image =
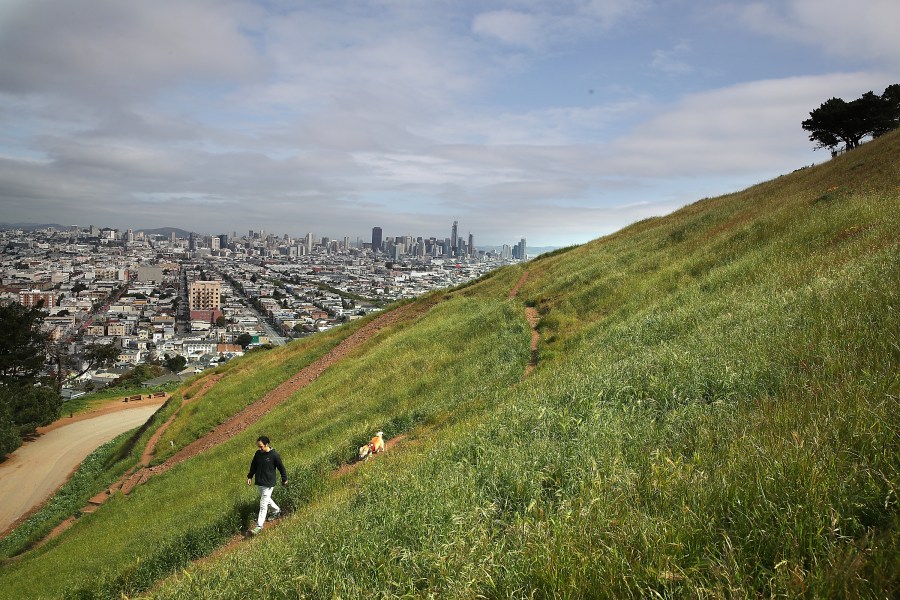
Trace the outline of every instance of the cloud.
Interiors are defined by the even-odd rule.
[[[696,199],[807,164],[816,156],[799,125],[809,112],[833,94],[851,98],[896,82],[877,72],[828,73],[817,61],[796,76],[756,80],[769,66],[753,64],[754,56],[737,56],[741,66],[722,75],[700,50],[721,41],[721,28],[710,34],[695,26],[709,21],[643,0],[498,0],[489,4],[448,0],[304,3],[237,0],[122,2],[115,0],[9,0],[0,3],[0,55],[16,59],[0,61],[0,196],[6,220],[61,220],[137,228],[177,224],[209,233],[247,226],[298,233],[308,230],[327,235],[355,235],[377,224],[391,231],[424,235],[457,218],[483,242],[523,236],[563,242],[581,241]],[[825,0],[826,16],[811,14],[813,4],[795,0],[784,7],[769,1],[727,8],[729,17],[752,31],[818,45],[847,11]],[[866,26],[876,29],[865,55],[885,56],[891,47],[882,23],[869,23],[869,15],[847,16],[855,44]]]
[[[537,47],[540,43],[541,34],[539,20],[536,16],[515,11],[504,10],[481,13],[475,17],[472,27],[473,32],[480,35],[496,39],[503,43],[513,46],[521,46],[531,48]]]
[[[530,50],[543,50],[557,46],[565,46],[582,39],[609,32],[626,20],[646,11],[651,4],[645,0],[540,0],[535,2],[523,2],[520,10],[503,9],[486,11],[475,15],[472,22],[472,30],[475,34],[495,40],[512,47]]]
[[[875,60],[886,66],[900,67],[900,4],[895,0],[865,0],[861,2],[848,2],[844,0],[789,0],[785,2],[754,2],[744,5],[728,5],[728,12],[736,15],[745,26],[757,33],[819,47],[828,55],[842,58]]]
[[[691,73],[694,69],[684,58],[690,54],[691,50],[689,44],[685,42],[680,42],[668,50],[658,50],[654,51],[651,67],[657,70],[670,75],[683,75]]]
[[[0,55],[15,59],[0,61],[0,90],[14,94],[48,93],[65,95],[94,103],[106,104],[113,100],[136,100],[163,87],[206,82],[231,83],[249,78],[264,70],[264,64],[246,36],[242,35],[239,16],[247,17],[246,12],[229,10],[235,5],[208,1],[182,2],[175,0],[155,0],[151,2],[119,2],[115,0],[82,0],[75,2],[60,0],[28,0],[6,10],[0,23]]]

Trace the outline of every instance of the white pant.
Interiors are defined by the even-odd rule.
[[[271,498],[274,488],[275,487],[265,487],[256,485],[260,492],[260,504],[257,522],[258,527],[263,527],[267,514],[270,505],[276,512],[280,512],[280,509],[277,505]]]

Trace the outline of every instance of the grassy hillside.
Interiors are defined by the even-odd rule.
[[[731,597],[735,596],[896,597],[900,591],[900,345],[900,251],[900,135],[894,133],[833,160],[727,196],[703,200],[666,217],[646,220],[597,241],[546,256],[452,292],[416,322],[387,329],[246,432],[112,500],[51,543],[5,563],[0,572],[0,597],[106,597],[144,593],[159,598],[208,597]],[[180,447],[331,347],[344,332],[237,362],[167,437]],[[261,536],[199,562],[190,561],[211,554],[252,518],[256,496],[243,480],[256,435],[266,432],[287,461],[292,484],[275,495],[293,513]],[[405,440],[383,456],[352,470],[336,469],[377,428]],[[538,367],[524,379],[530,335],[524,307],[536,307],[541,317]],[[527,268],[527,277],[516,298],[506,296]]]

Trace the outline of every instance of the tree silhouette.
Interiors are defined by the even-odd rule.
[[[887,88],[881,97],[870,91],[853,101],[847,102],[839,98],[831,98],[810,113],[810,118],[802,122],[802,128],[810,132],[810,140],[816,142],[816,148],[829,148],[834,155],[838,146],[843,143],[846,150],[855,149],[866,136],[877,137],[897,127],[900,122],[900,84],[893,84]]]
[[[0,458],[20,446],[22,436],[30,434],[39,426],[48,424],[58,417],[61,405],[61,399],[52,386],[46,385],[43,376],[47,338],[40,330],[43,314],[39,307],[28,308],[16,303],[0,307]]]

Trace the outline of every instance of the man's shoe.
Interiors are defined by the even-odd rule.
[[[263,529],[261,526],[257,526],[255,527],[249,531],[250,535],[254,536],[260,533]]]
[[[279,510],[268,514],[266,521],[271,521],[276,519],[281,516],[280,515],[281,511]]]

